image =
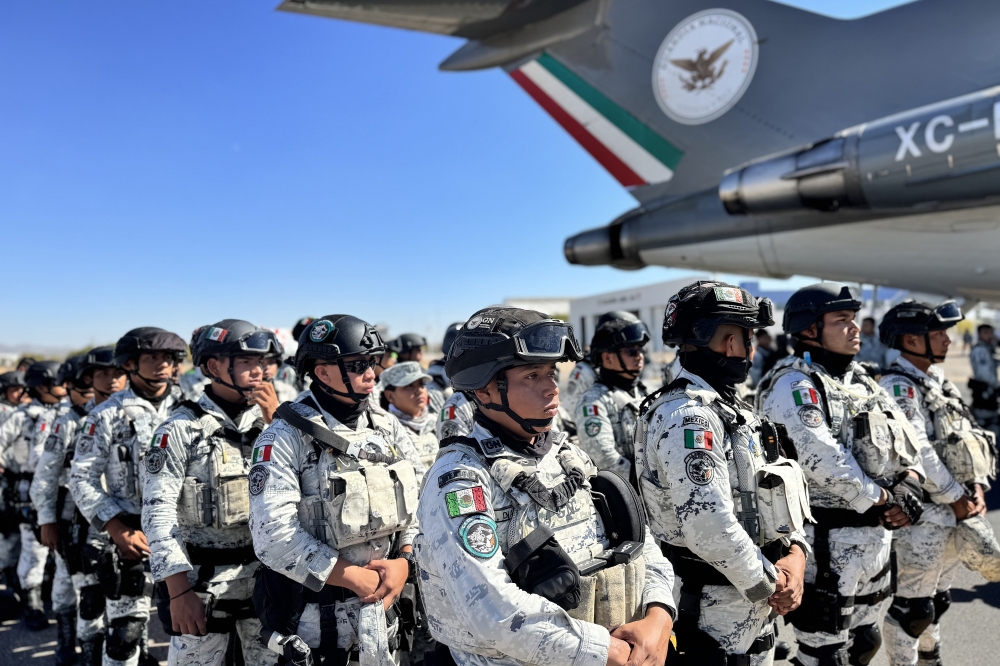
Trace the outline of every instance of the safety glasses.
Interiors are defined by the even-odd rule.
[[[113,365],[114,357],[114,349],[105,349],[89,353],[86,359],[86,364],[98,366],[108,366]]]
[[[359,375],[364,374],[367,370],[372,369],[376,366],[378,358],[374,357],[370,357],[366,359],[350,361],[342,361],[343,368],[349,373]]]
[[[259,330],[239,340],[239,346],[241,350],[249,352],[264,354],[274,353],[281,348],[275,336],[271,331]]]
[[[947,301],[937,306],[933,311],[934,315],[941,324],[956,324],[964,318],[960,308],[955,301]]]
[[[648,330],[644,323],[639,322],[630,325],[615,333],[614,338],[616,346],[625,345],[645,345],[651,338]]]
[[[566,351],[568,346],[571,356],[582,357],[582,352],[579,345],[574,336],[572,326],[559,322],[542,321],[531,325],[514,334],[516,355],[525,360],[548,360],[557,359],[567,356]]]

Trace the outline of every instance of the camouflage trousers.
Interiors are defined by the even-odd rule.
[[[46,564],[49,553],[49,549],[43,545],[36,539],[31,525],[27,523],[20,524],[21,549],[17,564],[17,572],[22,588],[27,589],[41,586],[43,582]]]
[[[766,600],[754,603],[747,602],[733,586],[707,585],[702,589],[698,627],[718,642],[728,654],[745,654],[758,637],[774,632],[775,628],[771,614],[772,610]],[[770,666],[773,662],[773,649],[768,651],[751,656],[751,666]]]
[[[930,598],[950,588],[960,563],[955,547],[955,527],[920,522],[916,525],[900,530],[894,542],[897,566],[897,596],[908,598]],[[889,660],[893,666],[918,665],[918,652],[927,653],[934,652],[940,642],[940,623],[933,622],[917,639],[907,634],[893,618],[887,615],[884,622],[883,633]],[[950,514],[952,510],[947,506],[936,506],[925,512],[925,516],[935,509],[942,508]]]

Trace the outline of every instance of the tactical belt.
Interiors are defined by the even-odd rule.
[[[859,513],[854,510],[811,506],[810,510],[817,525],[817,530],[821,527],[828,532],[830,529],[864,527],[877,527],[881,525],[879,519],[882,514],[881,508],[873,507],[863,513]]]
[[[190,543],[185,543],[191,565],[223,566],[232,565],[246,565],[258,561],[252,545],[241,547],[224,549],[198,546]]]
[[[700,598],[702,588],[707,585],[732,586],[728,578],[716,568],[687,548],[661,542],[661,551],[673,566],[676,575],[682,579],[682,590]],[[780,541],[776,541],[761,547],[762,554],[772,563],[776,562],[786,556],[791,549]]]

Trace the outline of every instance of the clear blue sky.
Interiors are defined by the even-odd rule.
[[[301,315],[346,312],[389,325],[392,333],[414,330],[437,337],[446,324],[507,296],[581,295],[668,279],[682,273],[656,267],[634,273],[569,266],[562,257],[562,240],[576,231],[605,224],[635,204],[630,196],[501,71],[441,74],[436,65],[461,44],[461,40],[275,12],[279,0],[176,0],[157,2],[34,0],[0,5],[0,225],[6,280],[0,295],[0,344],[76,345],[113,341],[131,326],[160,325],[186,336],[195,326],[234,316],[270,326],[289,326]],[[789,4],[849,17],[899,2],[808,0]]]

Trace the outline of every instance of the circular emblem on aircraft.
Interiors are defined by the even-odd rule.
[[[654,60],[653,73],[654,96],[665,114],[676,122],[689,125],[702,124],[720,117],[736,104],[749,86],[757,64],[758,54],[757,36],[750,22],[738,13],[723,9],[710,9],[689,16],[673,28],[663,41]]]

